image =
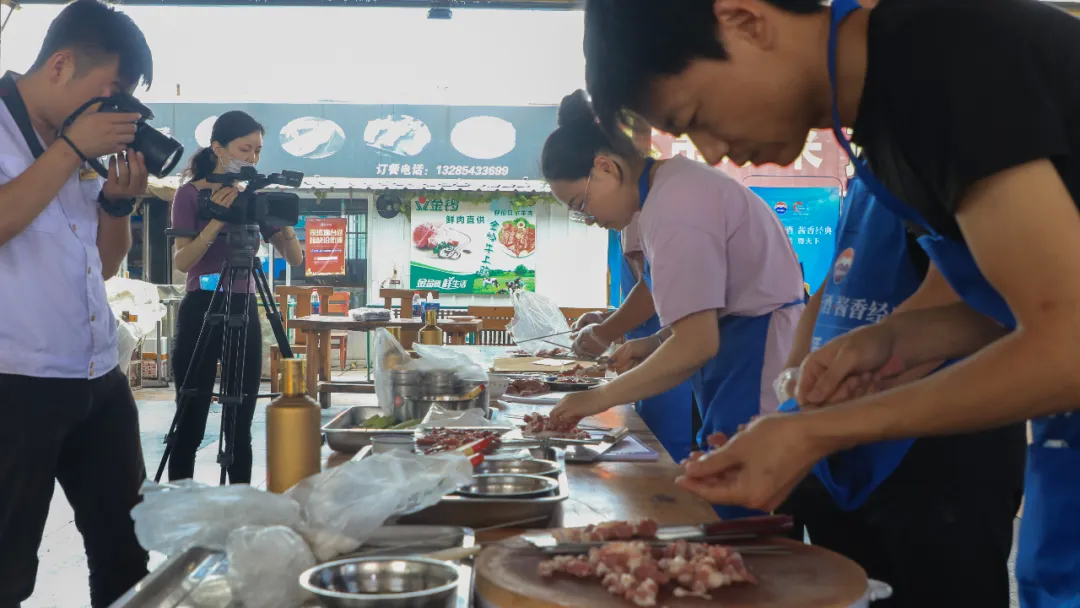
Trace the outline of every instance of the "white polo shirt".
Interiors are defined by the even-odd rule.
[[[98,219],[98,195],[104,182],[95,174],[74,172],[43,212],[21,233],[0,247],[0,373],[37,377],[87,379],[102,376],[118,365],[116,321],[108,305],[97,241]],[[7,106],[0,102],[0,184],[6,183],[26,170],[35,160]]]

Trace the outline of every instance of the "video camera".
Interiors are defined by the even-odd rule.
[[[127,113],[138,113],[141,117],[136,123],[135,137],[130,147],[134,150],[143,154],[149,174],[162,178],[170,174],[182,158],[184,148],[180,142],[150,126],[146,121],[154,119],[154,113],[134,96],[124,93],[118,93],[108,97],[98,97],[90,100],[73,113],[65,122],[62,130],[69,128],[79,116],[95,103],[101,103],[98,112]],[[98,159],[86,159],[89,165],[104,178],[108,179],[108,170]]]
[[[206,181],[232,187],[237,182],[247,182],[245,188],[228,209],[211,201],[213,192],[209,189],[200,191],[197,206],[197,214],[200,219],[207,220],[215,219],[226,223],[246,225],[255,224],[268,227],[278,227],[295,226],[299,221],[299,196],[293,193],[281,192],[257,192],[270,185],[279,185],[291,188],[297,188],[301,186],[304,176],[302,172],[284,171],[267,176],[259,173],[252,167],[246,167],[237,173],[211,174]]]

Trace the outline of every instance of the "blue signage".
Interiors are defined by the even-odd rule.
[[[841,192],[839,187],[831,188],[751,187],[776,213],[785,227],[799,261],[804,271],[805,279],[812,293],[819,288],[831,268],[836,242],[835,229],[840,216]]]
[[[538,160],[543,143],[557,124],[557,109],[549,106],[507,106],[503,107],[329,104],[252,104],[148,103],[156,116],[151,125],[170,134],[186,146],[182,167],[201,146],[208,145],[215,118],[228,110],[241,110],[250,114],[266,128],[259,170],[267,174],[285,169],[302,171],[307,176],[383,179],[415,178],[439,180],[460,179],[484,179],[506,181],[540,178]]]

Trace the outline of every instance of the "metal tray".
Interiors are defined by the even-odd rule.
[[[242,604],[222,598],[229,598],[227,581],[228,561],[224,553],[196,546],[169,559],[114,603],[111,608],[245,608]],[[402,526],[383,526],[355,553],[333,558],[342,560],[355,555],[369,557],[378,555],[391,556],[420,555],[458,547],[468,548],[475,545],[475,534],[471,529],[451,526]],[[460,582],[456,608],[469,608],[472,604],[474,572],[471,559],[457,563]],[[311,602],[303,607],[318,607],[317,603]],[[373,552],[381,547],[391,547],[385,551]]]
[[[380,436],[405,435],[411,435],[415,433],[415,429],[403,429],[399,430],[385,429],[371,429],[359,428],[362,423],[373,416],[383,414],[378,406],[354,406],[343,411],[326,424],[322,429],[328,444],[335,451],[347,453],[356,453],[364,447],[371,445],[372,438]]]
[[[454,495],[448,495],[435,505],[416,513],[401,517],[398,523],[452,526],[466,526],[470,528],[485,528],[528,520],[536,520],[515,527],[546,528],[554,521],[559,507],[570,495],[564,453],[560,448],[542,447],[530,450],[533,458],[558,462],[561,470],[557,478],[559,484],[557,493],[551,496],[530,499],[496,498],[476,498]],[[367,456],[362,453],[357,458]]]

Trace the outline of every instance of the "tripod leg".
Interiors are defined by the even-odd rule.
[[[257,259],[254,274],[257,289],[262,298],[265,311],[270,325],[273,331],[280,351],[283,358],[293,358],[293,353],[284,328],[280,312],[272,295],[267,278],[258,260]]]
[[[233,449],[236,413],[243,400],[242,384],[237,377],[237,370],[242,371],[243,364],[237,365],[237,356],[243,357],[246,345],[247,306],[238,314],[234,311],[233,300],[233,285],[238,281],[245,283],[249,282],[248,269],[233,266],[230,270],[231,278],[225,308],[225,327],[223,333],[223,341],[221,365],[221,387],[219,398],[222,408],[217,461],[220,467],[219,484],[225,485],[228,475],[228,469],[232,466],[234,459]]]
[[[156,484],[160,482],[175,444],[175,437],[180,423],[186,411],[190,399],[197,396],[197,388],[192,388],[192,383],[199,365],[205,354],[209,337],[210,328],[220,320],[214,316],[215,307],[222,295],[221,288],[227,277],[228,264],[225,264],[219,276],[219,287],[213,293],[209,307],[205,316],[187,369],[178,391],[177,408],[164,441],[165,448],[154,478]]]

